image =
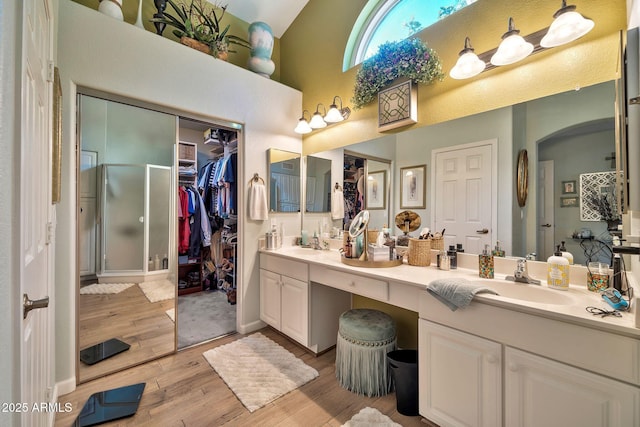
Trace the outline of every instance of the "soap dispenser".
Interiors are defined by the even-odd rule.
[[[495,248],[492,252],[494,257],[505,257],[505,252],[500,246],[500,241],[497,241],[496,244]]]
[[[491,279],[494,278],[494,256],[490,254],[489,247],[488,243],[480,256],[479,254],[479,277],[483,278],[487,278]]]
[[[569,290],[569,261],[562,256],[562,252],[560,250],[560,245],[558,245],[556,251],[553,256],[549,257],[547,261],[547,284],[550,288],[560,290]]]
[[[457,253],[456,249],[454,245],[450,245],[447,254],[449,261],[449,265],[450,269],[457,269]]]
[[[560,247],[561,255],[569,261],[569,265],[573,265],[574,261],[573,256],[570,252],[568,252],[565,246],[565,241],[561,241],[561,245]]]

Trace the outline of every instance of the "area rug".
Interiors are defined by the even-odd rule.
[[[260,333],[259,332],[225,345],[206,351],[203,355],[212,367],[229,387],[248,410],[252,412],[312,380],[320,375],[315,369],[307,365],[284,348]]]
[[[175,323],[175,308],[172,308],[165,311],[165,312],[170,319]]]
[[[180,349],[231,333],[236,331],[236,305],[228,304],[226,292],[218,290],[212,290],[179,296],[178,298],[177,311],[179,319],[177,332],[178,338],[178,348]]]
[[[117,294],[136,284],[134,283],[99,283],[97,284],[93,284],[81,287],[80,292],[81,295],[98,294]]]
[[[139,286],[147,298],[151,303],[155,302],[171,299],[175,297],[176,289],[176,285],[170,281],[165,279],[166,280],[144,282],[139,284]]]
[[[366,407],[344,424],[341,427],[402,427],[401,424],[396,423],[387,416],[383,414],[374,408]]]

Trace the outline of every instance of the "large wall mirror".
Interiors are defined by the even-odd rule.
[[[385,219],[373,220],[373,228],[383,225],[400,210],[398,175],[401,168],[418,164],[427,166],[426,209],[415,209],[422,218],[423,226],[430,226],[432,205],[442,201],[432,200],[432,151],[490,139],[498,139],[497,175],[498,179],[496,204],[500,226],[492,241],[500,240],[509,248],[508,255],[523,256],[536,251],[539,259],[546,259],[554,244],[565,241],[568,250],[573,253],[577,263],[584,263],[589,257],[606,261],[610,256],[606,244],[611,238],[607,222],[597,215],[587,216],[581,206],[585,204],[587,196],[609,194],[615,185],[616,169],[616,121],[615,117],[616,91],[615,82],[611,81],[452,121],[406,131],[338,149],[348,153],[364,153],[370,156],[389,160],[390,210]],[[517,154],[522,149],[527,149],[529,160],[529,195],[525,207],[519,208],[516,201],[515,168]],[[575,231],[590,229],[592,239],[573,238]],[[544,217],[539,216],[545,209],[548,214]],[[369,173],[375,171],[369,166]]]
[[[77,380],[83,382],[174,352],[176,347],[175,329],[176,259],[175,245],[176,225],[175,211],[176,177],[174,166],[177,121],[175,116],[87,95],[78,95],[80,149],[79,153],[78,272],[79,281],[78,302],[78,343]]]
[[[301,208],[301,154],[277,149],[268,149],[269,198],[269,208],[270,212],[300,212]]]
[[[331,197],[332,163],[330,159],[313,156],[306,156],[306,170],[305,193],[305,212],[316,213],[330,212],[331,208]]]

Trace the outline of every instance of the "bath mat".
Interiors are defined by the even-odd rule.
[[[80,290],[80,295],[99,294],[116,294],[122,292],[130,287],[135,285],[135,283],[99,283],[97,284],[93,284],[81,287]]]
[[[341,427],[402,427],[401,424],[396,423],[386,416],[374,408],[366,407],[344,424]]]
[[[171,309],[165,311],[165,312],[170,319],[175,323],[175,308],[171,308]]]
[[[284,348],[260,333],[259,332],[225,345],[206,351],[203,355],[212,367],[248,410],[252,412],[312,380],[320,375],[315,369],[307,365]]]
[[[175,298],[176,287],[175,284],[170,281],[165,279],[166,280],[144,282],[139,284],[139,286],[144,293],[147,298],[151,303]]]

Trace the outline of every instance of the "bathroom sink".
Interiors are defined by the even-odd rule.
[[[541,304],[558,305],[569,305],[575,302],[575,298],[571,295],[570,291],[560,291],[551,289],[544,285],[534,285],[518,283],[497,279],[477,279],[476,283],[486,286],[497,292],[502,297]]]

